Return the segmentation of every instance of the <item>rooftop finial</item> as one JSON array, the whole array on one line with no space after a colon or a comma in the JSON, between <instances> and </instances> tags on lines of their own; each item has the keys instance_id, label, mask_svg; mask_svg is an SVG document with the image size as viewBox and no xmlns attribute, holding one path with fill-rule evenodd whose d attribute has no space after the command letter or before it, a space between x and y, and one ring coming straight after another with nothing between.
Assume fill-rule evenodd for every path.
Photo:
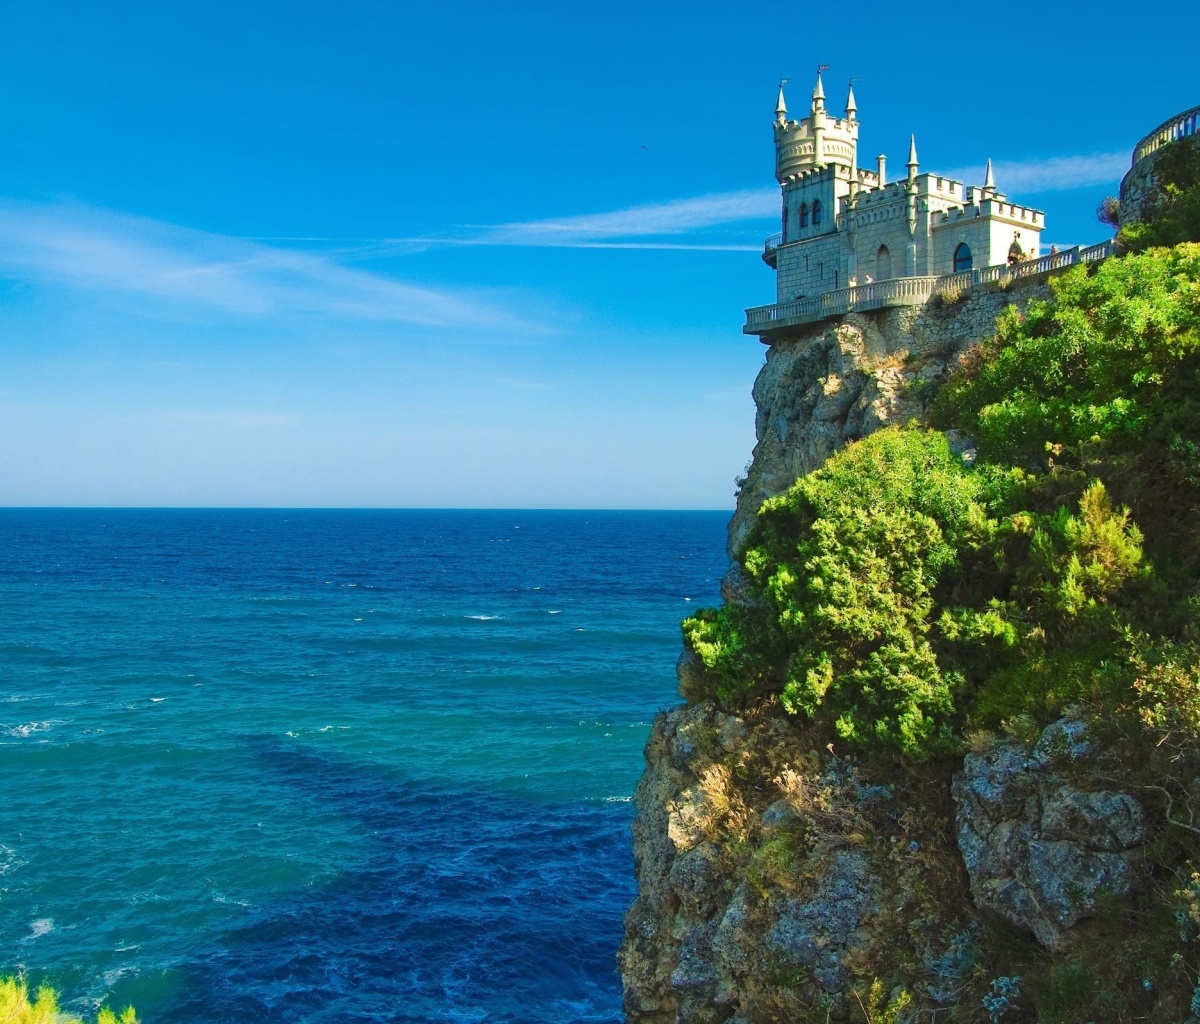
<instances>
[{"instance_id":1,"label":"rooftop finial","mask_svg":"<svg viewBox=\"0 0 1200 1024\"><path fill-rule=\"evenodd\" d=\"M845 111L848 120L854 120L857 110L856 102L853 87L853 79L849 82Z\"/></svg>"},{"instance_id":2,"label":"rooftop finial","mask_svg":"<svg viewBox=\"0 0 1200 1024\"><path fill-rule=\"evenodd\" d=\"M919 165L915 143L915 134L910 136L910 146L908 160L906 166L910 168L917 168Z\"/></svg>"},{"instance_id":3,"label":"rooftop finial","mask_svg":"<svg viewBox=\"0 0 1200 1024\"><path fill-rule=\"evenodd\" d=\"M829 69L829 65L818 65L817 72L816 83L812 95L812 110L822 110L824 106L825 95L821 77L821 73Z\"/></svg>"},{"instance_id":4,"label":"rooftop finial","mask_svg":"<svg viewBox=\"0 0 1200 1024\"><path fill-rule=\"evenodd\" d=\"M787 111L784 94L784 85L789 79L780 79L777 103L775 112L777 121L781 124L786 121Z\"/></svg>"},{"instance_id":5,"label":"rooftop finial","mask_svg":"<svg viewBox=\"0 0 1200 1024\"><path fill-rule=\"evenodd\" d=\"M992 162L989 157L986 164L985 176L983 188L994 190L995 188Z\"/></svg>"}]
</instances>

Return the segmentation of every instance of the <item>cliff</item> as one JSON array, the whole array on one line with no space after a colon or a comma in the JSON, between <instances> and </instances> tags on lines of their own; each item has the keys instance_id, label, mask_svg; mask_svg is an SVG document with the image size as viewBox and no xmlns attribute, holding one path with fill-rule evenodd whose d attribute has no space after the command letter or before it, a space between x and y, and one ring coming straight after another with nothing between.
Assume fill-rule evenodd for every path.
<instances>
[{"instance_id":1,"label":"cliff","mask_svg":"<svg viewBox=\"0 0 1200 1024\"><path fill-rule=\"evenodd\" d=\"M1008 731L978 730L955 755L921 759L867 756L840 740L828 721L786 712L775 695L753 687L739 700L713 700L713 674L695 653L685 650L677 669L686 704L658 715L646 751L646 771L635 793L634 841L638 890L619 957L629 1024L757 1024L841 1020L888 1022L1196 1020L1200 999L1186 1002L1195 979L1172 943L1190 940L1190 909L1163 909L1188 881L1186 856L1165 852L1163 785L1136 773L1137 749L1100 733L1089 715L1071 707L1048 723L1017 716ZM1001 310L1051 296L1044 277L910 308L849 315L804 329L770 347L754 387L757 442L728 531L731 558L743 553L762 502L816 470L844 446L890 425L927 420L931 398L948 374L993 334ZM725 604L747 606L760 599L736 564L722 583ZM972 436L950 430L951 445L968 463L975 457ZM1185 803L1200 786L1198 779L1185 783ZM1112 960L1112 978L1096 968Z\"/></svg>"}]
</instances>

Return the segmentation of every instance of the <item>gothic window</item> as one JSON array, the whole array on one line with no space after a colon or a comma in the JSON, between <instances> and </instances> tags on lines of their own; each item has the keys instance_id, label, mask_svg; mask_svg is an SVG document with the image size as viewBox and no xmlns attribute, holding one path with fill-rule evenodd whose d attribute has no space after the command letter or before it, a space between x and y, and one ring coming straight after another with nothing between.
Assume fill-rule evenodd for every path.
<instances>
[{"instance_id":1,"label":"gothic window","mask_svg":"<svg viewBox=\"0 0 1200 1024\"><path fill-rule=\"evenodd\" d=\"M821 204L819 200L814 200L812 206L812 223L815 228L821 224Z\"/></svg>"},{"instance_id":2,"label":"gothic window","mask_svg":"<svg viewBox=\"0 0 1200 1024\"><path fill-rule=\"evenodd\" d=\"M809 208L807 203L802 203L800 207L800 227L803 228L808 226L809 222Z\"/></svg>"},{"instance_id":3,"label":"gothic window","mask_svg":"<svg viewBox=\"0 0 1200 1024\"><path fill-rule=\"evenodd\" d=\"M889 280L892 276L891 254L886 245L881 245L878 250L876 256L876 278L879 280Z\"/></svg>"},{"instance_id":4,"label":"gothic window","mask_svg":"<svg viewBox=\"0 0 1200 1024\"><path fill-rule=\"evenodd\" d=\"M970 248L964 243L960 243L954 251L953 258L953 272L958 273L972 270L973 265L972 254Z\"/></svg>"}]
</instances>

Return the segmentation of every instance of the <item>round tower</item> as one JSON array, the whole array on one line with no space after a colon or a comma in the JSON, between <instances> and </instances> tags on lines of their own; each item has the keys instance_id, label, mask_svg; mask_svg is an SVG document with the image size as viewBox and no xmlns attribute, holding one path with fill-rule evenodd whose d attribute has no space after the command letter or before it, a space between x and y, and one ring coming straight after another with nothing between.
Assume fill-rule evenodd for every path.
<instances>
[{"instance_id":1,"label":"round tower","mask_svg":"<svg viewBox=\"0 0 1200 1024\"><path fill-rule=\"evenodd\" d=\"M808 116L798 121L788 120L782 82L780 87L774 124L777 179L781 185L804 172L837 163L850 168L856 167L856 150L859 124L852 88L849 94L844 118L834 119L825 108L825 97L821 75L818 71Z\"/></svg>"}]
</instances>

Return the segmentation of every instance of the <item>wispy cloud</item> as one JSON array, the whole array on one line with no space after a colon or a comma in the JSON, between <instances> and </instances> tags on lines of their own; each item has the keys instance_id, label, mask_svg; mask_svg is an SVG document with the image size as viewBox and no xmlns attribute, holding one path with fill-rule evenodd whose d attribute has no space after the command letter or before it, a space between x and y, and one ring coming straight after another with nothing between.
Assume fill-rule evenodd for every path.
<instances>
[{"instance_id":1,"label":"wispy cloud","mask_svg":"<svg viewBox=\"0 0 1200 1024\"><path fill-rule=\"evenodd\" d=\"M440 290L414 285L384 275L343 266L330 257L176 226L157 221L73 204L25 204L0 200L0 276L64 283L79 288L131 294L146 299L206 307L251 317L314 315L340 319L385 321L432 327L532 329L532 325L523 318L467 290Z\"/></svg>"},{"instance_id":2,"label":"wispy cloud","mask_svg":"<svg viewBox=\"0 0 1200 1024\"><path fill-rule=\"evenodd\" d=\"M776 189L753 189L640 205L609 212L504 224L484 227L469 241L473 244L573 247L584 246L696 248L721 249L744 247L698 242L693 244L665 241L670 237L705 229L774 216L778 211L779 201ZM662 238L660 242L636 241L655 237Z\"/></svg>"},{"instance_id":3,"label":"wispy cloud","mask_svg":"<svg viewBox=\"0 0 1200 1024\"><path fill-rule=\"evenodd\" d=\"M1000 190L1017 198L1026 195L1118 183L1130 166L1130 157L1127 151L1006 161L994 161L995 183ZM982 164L977 167L952 169L946 176L970 183L982 183L984 168Z\"/></svg>"}]
</instances>

